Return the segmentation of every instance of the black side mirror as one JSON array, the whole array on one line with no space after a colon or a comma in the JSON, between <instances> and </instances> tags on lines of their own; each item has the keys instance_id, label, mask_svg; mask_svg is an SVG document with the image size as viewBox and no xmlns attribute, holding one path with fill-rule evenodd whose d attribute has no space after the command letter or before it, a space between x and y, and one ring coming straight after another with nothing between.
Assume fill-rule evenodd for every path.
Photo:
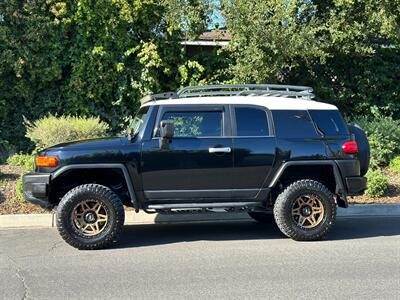
<instances>
[{"instance_id":1,"label":"black side mirror","mask_svg":"<svg viewBox=\"0 0 400 300\"><path fill-rule=\"evenodd\" d=\"M174 125L173 121L167 120L163 120L165 121L161 121L160 126L160 137L161 135L160 144L160 149L168 149L170 143L173 137L174 133Z\"/></svg>"}]
</instances>

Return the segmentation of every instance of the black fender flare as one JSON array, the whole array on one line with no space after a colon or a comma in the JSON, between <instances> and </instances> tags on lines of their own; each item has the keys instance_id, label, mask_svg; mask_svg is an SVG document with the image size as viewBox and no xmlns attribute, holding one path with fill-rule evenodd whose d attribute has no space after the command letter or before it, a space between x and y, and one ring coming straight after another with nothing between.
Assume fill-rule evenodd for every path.
<instances>
[{"instance_id":1,"label":"black fender flare","mask_svg":"<svg viewBox=\"0 0 400 300\"><path fill-rule=\"evenodd\" d=\"M67 171L75 169L120 169L122 172L126 182L131 202L137 212L139 208L139 204L136 196L134 187L130 178L127 168L124 164L120 163L95 163L93 164L79 164L67 165L60 168L55 171L51 174L51 180L55 179Z\"/></svg>"},{"instance_id":2,"label":"black fender flare","mask_svg":"<svg viewBox=\"0 0 400 300\"><path fill-rule=\"evenodd\" d=\"M293 166L298 166L307 165L305 166L314 165L316 166L321 165L328 165L332 166L333 171L336 185L335 193L339 196L340 201L337 202L340 207L348 207L347 194L346 188L343 181L338 165L333 160L307 161L301 161L288 161L283 163L279 168L270 182L269 189L275 187L278 182L280 178L284 173L287 168Z\"/></svg>"}]
</instances>

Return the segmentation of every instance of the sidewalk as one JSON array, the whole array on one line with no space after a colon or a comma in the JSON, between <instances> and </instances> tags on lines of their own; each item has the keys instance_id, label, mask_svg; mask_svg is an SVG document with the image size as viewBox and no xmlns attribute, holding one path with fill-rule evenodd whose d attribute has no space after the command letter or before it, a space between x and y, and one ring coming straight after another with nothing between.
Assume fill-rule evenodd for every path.
<instances>
[{"instance_id":1,"label":"sidewalk","mask_svg":"<svg viewBox=\"0 0 400 300\"><path fill-rule=\"evenodd\" d=\"M192 222L225 221L243 221L250 220L249 216L245 213L218 213L196 214L158 215L160 214L147 214L143 212L137 213L130 211L126 211L125 220L125 224L144 224L167 223ZM33 227L55 227L55 214L21 214L19 215L0 215L0 228ZM396 204L384 204L380 205L351 205L348 209L338 208L337 216L340 218L343 217L358 217L379 216L383 217L388 216L400 216L400 205Z\"/></svg>"}]
</instances>

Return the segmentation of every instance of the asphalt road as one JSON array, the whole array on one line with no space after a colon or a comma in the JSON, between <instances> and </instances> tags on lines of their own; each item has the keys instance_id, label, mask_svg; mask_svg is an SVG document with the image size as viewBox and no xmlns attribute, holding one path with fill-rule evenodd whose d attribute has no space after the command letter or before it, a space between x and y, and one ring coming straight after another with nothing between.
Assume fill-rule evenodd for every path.
<instances>
[{"instance_id":1,"label":"asphalt road","mask_svg":"<svg viewBox=\"0 0 400 300\"><path fill-rule=\"evenodd\" d=\"M138 225L126 226L120 241L111 249L95 251L80 251L70 247L60 239L55 229L16 229L0 230L0 298L9 299L112 299L116 298L149 299L306 299L400 299L400 217L338 219L336 226L323 242L295 242L282 236L275 226L263 226L250 221L237 222L155 225Z\"/></svg>"}]
</instances>

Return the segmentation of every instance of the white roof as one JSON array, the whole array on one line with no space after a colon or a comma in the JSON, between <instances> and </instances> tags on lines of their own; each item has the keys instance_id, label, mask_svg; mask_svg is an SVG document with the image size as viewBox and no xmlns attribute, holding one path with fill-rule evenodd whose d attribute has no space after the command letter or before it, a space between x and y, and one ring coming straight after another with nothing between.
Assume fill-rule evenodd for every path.
<instances>
[{"instance_id":1,"label":"white roof","mask_svg":"<svg viewBox=\"0 0 400 300\"><path fill-rule=\"evenodd\" d=\"M142 106L161 105L206 104L212 105L217 104L242 104L263 106L271 110L337 110L336 106L329 104L312 100L307 100L291 98L268 96L214 96L212 97L195 97L185 98L167 99L151 101L147 102Z\"/></svg>"}]
</instances>

